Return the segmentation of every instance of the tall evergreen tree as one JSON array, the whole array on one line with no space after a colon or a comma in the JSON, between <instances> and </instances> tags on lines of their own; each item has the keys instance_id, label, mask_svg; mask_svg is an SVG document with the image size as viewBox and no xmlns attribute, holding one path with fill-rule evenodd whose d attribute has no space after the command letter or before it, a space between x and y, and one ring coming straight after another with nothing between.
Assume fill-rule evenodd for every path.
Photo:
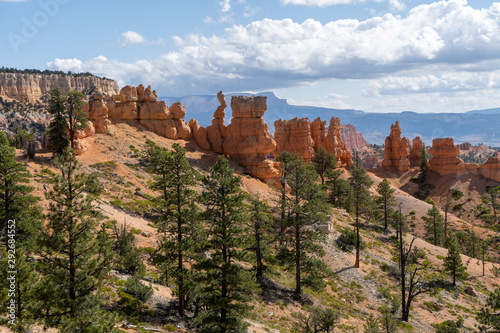
<instances>
[{"instance_id":1,"label":"tall evergreen tree","mask_svg":"<svg viewBox=\"0 0 500 333\"><path fill-rule=\"evenodd\" d=\"M39 299L38 315L43 318L47 325L59 327L63 332L115 331L114 320L111 315L102 310L103 295L100 291L104 277L109 272L112 255L109 235L102 228L100 232L96 228L100 216L91 205L95 195L99 195L102 189L95 174L87 175L79 172L79 165L72 152L68 151L55 160L55 165L60 171L52 177L53 189L46 193L46 197L50 202L47 216L48 224L39 241L43 280L38 285L37 295Z\"/></svg>"},{"instance_id":2,"label":"tall evergreen tree","mask_svg":"<svg viewBox=\"0 0 500 333\"><path fill-rule=\"evenodd\" d=\"M85 129L87 126L87 120L83 107L85 103L84 101L85 95L82 93L74 90L67 93L67 100L66 117L69 135L69 139L71 148L74 149L75 136L77 131Z\"/></svg>"},{"instance_id":3,"label":"tall evergreen tree","mask_svg":"<svg viewBox=\"0 0 500 333\"><path fill-rule=\"evenodd\" d=\"M443 218L438 209L434 204L433 207L427 211L427 215L422 217L425 222L425 228L428 235L430 234L429 240L435 245L438 246L442 244L444 233L444 229Z\"/></svg>"},{"instance_id":4,"label":"tall evergreen tree","mask_svg":"<svg viewBox=\"0 0 500 333\"><path fill-rule=\"evenodd\" d=\"M291 215L291 209L287 195L287 179L291 170L293 161L294 161L298 158L298 154L295 152L291 153L285 151L278 155L276 159L277 162L280 162L280 185L277 189L279 193L279 203L277 209L279 218L278 222L279 226L279 233L278 237L280 245L283 245L283 242L285 231L289 223L290 213Z\"/></svg>"},{"instance_id":5,"label":"tall evergreen tree","mask_svg":"<svg viewBox=\"0 0 500 333\"><path fill-rule=\"evenodd\" d=\"M463 265L461 257L460 248L456 237L452 236L448 239L447 246L448 250L448 254L444 261L444 268L447 273L452 277L453 286L456 286L456 281L457 279L461 280L465 279L467 275L466 271L466 267Z\"/></svg>"},{"instance_id":6,"label":"tall evergreen tree","mask_svg":"<svg viewBox=\"0 0 500 333\"><path fill-rule=\"evenodd\" d=\"M351 176L348 181L353 189L355 204L355 212L356 218L355 223L356 239L356 252L355 267L358 268L360 267L359 259L360 253L360 227L359 218L361 205L363 204L363 200L369 200L369 194L368 189L371 185L373 183L367 174L366 169L362 166L360 161L357 160L350 169Z\"/></svg>"},{"instance_id":7,"label":"tall evergreen tree","mask_svg":"<svg viewBox=\"0 0 500 333\"><path fill-rule=\"evenodd\" d=\"M289 165L290 169L286 178L286 182L290 189L289 204L291 208L291 216L289 222L289 232L286 234L284 246L280 249L280 257L284 262L288 264L288 269L295 269L295 291L298 296L302 293L302 283L318 289L323 288L323 282L322 278L326 269L325 264L319 259L324 253L322 246L317 241L322 239L322 232L308 226L318 221L324 221L325 217L324 193L316 182L318 176L313 167L295 154Z\"/></svg>"},{"instance_id":8,"label":"tall evergreen tree","mask_svg":"<svg viewBox=\"0 0 500 333\"><path fill-rule=\"evenodd\" d=\"M382 182L381 181L377 187L377 193L381 196L376 201L381 204L384 214L384 228L387 229L388 227L388 219L390 212L390 207L395 204L394 195L395 189L392 189L390 183L385 177Z\"/></svg>"},{"instance_id":9,"label":"tall evergreen tree","mask_svg":"<svg viewBox=\"0 0 500 333\"><path fill-rule=\"evenodd\" d=\"M244 207L245 196L241 188L241 178L233 175L234 170L230 168L228 160L221 156L214 166L210 169L210 173L203 178L203 191L200 199L207 209L203 214L203 221L206 225L209 256L199 262L197 266L203 272L202 277L203 284L201 293L202 303L208 309L197 316L197 321L200 325L199 332L245 332L248 325L242 320L249 308L247 303L251 298L251 292L254 285L251 273L244 270L236 261L245 259L246 251L242 250L245 243L246 232L244 227L247 217Z\"/></svg>"},{"instance_id":10,"label":"tall evergreen tree","mask_svg":"<svg viewBox=\"0 0 500 333\"><path fill-rule=\"evenodd\" d=\"M64 154L66 150L70 145L70 141L68 135L68 125L65 118L66 110L65 104L66 100L59 87L57 87L51 91L49 101L49 112L52 116L52 118L48 128L48 140L53 153L56 157Z\"/></svg>"},{"instance_id":11,"label":"tall evergreen tree","mask_svg":"<svg viewBox=\"0 0 500 333\"><path fill-rule=\"evenodd\" d=\"M269 252L268 245L270 242L270 237L272 229L271 217L269 213L270 208L268 204L257 197L250 198L249 210L250 214L249 219L249 227L251 234L251 241L250 250L255 253L256 271L256 282L262 282L264 270L264 259Z\"/></svg>"},{"instance_id":12,"label":"tall evergreen tree","mask_svg":"<svg viewBox=\"0 0 500 333\"><path fill-rule=\"evenodd\" d=\"M335 155L329 152L322 146L320 146L315 153L314 157L311 161L313 165L315 170L320 177L322 186L325 182L325 175L327 171L335 168L337 164L336 162Z\"/></svg>"},{"instance_id":13,"label":"tall evergreen tree","mask_svg":"<svg viewBox=\"0 0 500 333\"><path fill-rule=\"evenodd\" d=\"M149 154L149 168L155 176L151 188L163 193L157 198L158 207L162 213L159 229L164 235L161 244L162 254L159 258L167 276L173 276L176 283L176 292L178 299L178 310L180 316L184 316L186 299L190 292L194 288L192 276L192 272L188 269L186 264L193 259L193 248L195 239L193 235L196 231L196 219L197 213L196 200L196 193L193 188L198 183L196 174L190 165L186 155L186 150L178 144L174 144L171 151L157 146L150 141Z\"/></svg>"},{"instance_id":14,"label":"tall evergreen tree","mask_svg":"<svg viewBox=\"0 0 500 333\"><path fill-rule=\"evenodd\" d=\"M41 209L37 206L38 198L32 195L33 187L28 185L30 175L23 164L16 162L14 148L10 147L5 132L0 132L0 220L2 227L2 235L4 239L0 248L0 252L5 252L0 261L2 267L9 268L0 271L0 289L7 290L9 286L5 285L8 281L8 271L15 271L15 304L17 321L14 326L16 330L23 331L27 328L31 318L33 299L32 289L39 277L35 272L35 262L31 260L34 247L33 240L42 227L41 218ZM2 313L6 313L3 305L7 306L7 302L1 302Z\"/></svg>"}]
</instances>

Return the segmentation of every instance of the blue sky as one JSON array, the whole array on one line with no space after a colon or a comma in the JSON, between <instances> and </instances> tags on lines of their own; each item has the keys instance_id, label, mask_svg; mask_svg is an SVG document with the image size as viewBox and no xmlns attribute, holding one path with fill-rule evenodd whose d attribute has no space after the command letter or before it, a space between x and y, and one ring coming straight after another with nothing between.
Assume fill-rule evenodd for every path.
<instances>
[{"instance_id":1,"label":"blue sky","mask_svg":"<svg viewBox=\"0 0 500 333\"><path fill-rule=\"evenodd\" d=\"M476 109L500 107L500 3L488 1L445 0L441 1L411 0L154 0L147 1L0 0L0 66L89 72L117 80L120 85L144 83L157 90L159 96L181 96L195 94L214 94L220 90L227 92L249 92L272 91L291 103L340 108L351 108L380 112L397 112L408 110L419 112L458 112Z\"/></svg>"}]
</instances>

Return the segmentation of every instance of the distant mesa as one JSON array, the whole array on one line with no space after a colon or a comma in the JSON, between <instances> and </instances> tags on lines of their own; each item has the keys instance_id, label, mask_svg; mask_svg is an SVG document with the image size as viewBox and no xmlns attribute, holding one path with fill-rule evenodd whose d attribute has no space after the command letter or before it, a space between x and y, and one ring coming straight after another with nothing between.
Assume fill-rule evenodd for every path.
<instances>
[{"instance_id":1,"label":"distant mesa","mask_svg":"<svg viewBox=\"0 0 500 333\"><path fill-rule=\"evenodd\" d=\"M114 95L119 93L119 88L117 82L112 80L101 78L91 75L81 75L79 76L62 74L24 73L18 72L0 72L0 95L8 99L12 99L20 101L27 101L33 103L41 99L43 95L50 93L54 88L59 87L64 94L71 90L86 91L94 90L109 95Z\"/></svg>"}]
</instances>

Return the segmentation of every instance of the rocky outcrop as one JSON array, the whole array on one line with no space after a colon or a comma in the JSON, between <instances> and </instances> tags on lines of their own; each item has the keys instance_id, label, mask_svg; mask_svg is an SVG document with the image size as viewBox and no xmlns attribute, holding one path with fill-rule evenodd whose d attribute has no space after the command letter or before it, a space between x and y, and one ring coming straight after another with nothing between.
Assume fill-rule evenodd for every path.
<instances>
[{"instance_id":1,"label":"rocky outcrop","mask_svg":"<svg viewBox=\"0 0 500 333\"><path fill-rule=\"evenodd\" d=\"M338 166L350 167L352 163L352 155L351 151L347 149L342 139L341 132L340 118L332 117L330 121L326 138L325 138L323 146L327 149L326 150L334 154L337 160Z\"/></svg>"},{"instance_id":2,"label":"rocky outcrop","mask_svg":"<svg viewBox=\"0 0 500 333\"><path fill-rule=\"evenodd\" d=\"M107 95L113 95L118 94L119 90L117 82L109 79L105 79L93 76L79 76L60 74L42 74L20 73L6 73L0 72L0 96L20 101L25 101L34 102L38 100L44 95L50 93L54 88L59 87L64 94L71 90L86 91L98 91Z\"/></svg>"},{"instance_id":3,"label":"rocky outcrop","mask_svg":"<svg viewBox=\"0 0 500 333\"><path fill-rule=\"evenodd\" d=\"M137 87L127 86L122 88L119 94L106 97L101 93L96 93L90 98L87 110L89 119L93 123L96 132L112 134L112 129L110 125L114 122L123 121L136 121L149 130L159 135L172 139L188 139L192 137L192 132L191 128L183 119L186 112L184 107L179 103L175 103L169 108L164 101L159 101L155 90L152 91L150 86L144 88L142 84Z\"/></svg>"},{"instance_id":4,"label":"rocky outcrop","mask_svg":"<svg viewBox=\"0 0 500 333\"><path fill-rule=\"evenodd\" d=\"M356 127L351 124L341 125L341 136L344 143L347 149L352 150L356 149L360 149L368 145L362 134L357 131Z\"/></svg>"},{"instance_id":5,"label":"rocky outcrop","mask_svg":"<svg viewBox=\"0 0 500 333\"><path fill-rule=\"evenodd\" d=\"M493 156L488 159L485 163L479 166L480 173L485 177L495 180L499 182L500 182L500 156L498 152L496 152Z\"/></svg>"},{"instance_id":6,"label":"rocky outcrop","mask_svg":"<svg viewBox=\"0 0 500 333\"><path fill-rule=\"evenodd\" d=\"M460 144L459 143L458 148L461 150L470 150L472 146L471 147L471 143L467 142L464 143Z\"/></svg>"},{"instance_id":7,"label":"rocky outcrop","mask_svg":"<svg viewBox=\"0 0 500 333\"><path fill-rule=\"evenodd\" d=\"M410 151L410 163L413 165L420 165L420 156L422 151L423 145L424 147L422 140L418 136L412 140L412 147Z\"/></svg>"},{"instance_id":8,"label":"rocky outcrop","mask_svg":"<svg viewBox=\"0 0 500 333\"><path fill-rule=\"evenodd\" d=\"M276 143L273 139L270 134L268 125L262 117L267 109L266 96L232 96L231 102L232 116L231 124L227 126L225 131L226 137L223 142L223 153L237 161L242 165L246 167L248 173L262 180L268 180L278 177L278 170L274 166L274 162L266 159L268 154L275 149Z\"/></svg>"},{"instance_id":9,"label":"rocky outcrop","mask_svg":"<svg viewBox=\"0 0 500 333\"><path fill-rule=\"evenodd\" d=\"M437 173L441 175L456 174L461 167L465 163L458 157L459 153L459 148L454 145L454 140L451 138L439 138L433 140L433 144L429 151L432 157L429 161L429 170Z\"/></svg>"},{"instance_id":10,"label":"rocky outcrop","mask_svg":"<svg viewBox=\"0 0 500 333\"><path fill-rule=\"evenodd\" d=\"M206 128L201 127L196 120L191 120L189 124L194 138L199 146L203 149L213 151L230 157L238 162L246 168L247 173L264 181L268 181L277 177L279 172L274 161L267 159L267 155L271 152L275 150L276 144L271 135L268 126L262 117L267 109L266 97L262 96L232 96L231 102L232 116L231 123L227 127L224 123L225 111L227 105L225 97L220 91L217 96L220 105L214 113L214 118L211 125Z\"/></svg>"},{"instance_id":11,"label":"rocky outcrop","mask_svg":"<svg viewBox=\"0 0 500 333\"><path fill-rule=\"evenodd\" d=\"M335 155L339 166L348 167L352 164L352 154L346 147L342 140L341 134L340 119L332 117L328 128L326 128L326 121L321 121L320 117L311 123L308 118L304 118L300 119L297 117L290 120L277 120L275 123L275 131L276 149L273 154L276 156L283 151L296 152L307 161L310 161L314 156L316 150L321 146Z\"/></svg>"},{"instance_id":12,"label":"rocky outcrop","mask_svg":"<svg viewBox=\"0 0 500 333\"><path fill-rule=\"evenodd\" d=\"M276 147L274 154L275 158L279 154L285 151L290 152L296 152L303 158L308 161L314 157L315 150L314 149L315 144L312 138L311 131L311 124L308 118L304 118L300 119L297 117L290 120L278 120L274 122Z\"/></svg>"},{"instance_id":13,"label":"rocky outcrop","mask_svg":"<svg viewBox=\"0 0 500 333\"><path fill-rule=\"evenodd\" d=\"M211 150L222 155L223 151L223 142L226 136L226 126L224 122L225 114L225 109L227 106L225 95L222 94L221 90L217 95L218 100L220 104L215 111L213 116L212 125L206 128L208 141L210 144Z\"/></svg>"},{"instance_id":14,"label":"rocky outcrop","mask_svg":"<svg viewBox=\"0 0 500 333\"><path fill-rule=\"evenodd\" d=\"M410 154L410 141L406 137L401 138L401 128L398 120L394 125L391 125L391 130L390 135L386 138L385 142L384 159L382 162L382 167L389 169L392 169L404 172L410 169L410 164L409 158Z\"/></svg>"}]
</instances>

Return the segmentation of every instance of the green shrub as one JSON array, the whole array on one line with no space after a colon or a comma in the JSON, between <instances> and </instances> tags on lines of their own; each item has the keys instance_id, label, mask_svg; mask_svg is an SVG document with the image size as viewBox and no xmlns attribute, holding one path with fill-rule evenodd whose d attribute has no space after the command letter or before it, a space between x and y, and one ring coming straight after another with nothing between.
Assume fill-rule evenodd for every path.
<instances>
[{"instance_id":1,"label":"green shrub","mask_svg":"<svg viewBox=\"0 0 500 333\"><path fill-rule=\"evenodd\" d=\"M458 200L462 198L463 197L463 193L461 191L457 190L453 190L452 195L454 199L454 200Z\"/></svg>"},{"instance_id":2,"label":"green shrub","mask_svg":"<svg viewBox=\"0 0 500 333\"><path fill-rule=\"evenodd\" d=\"M134 275L134 276L128 278L126 284L125 282L125 287L124 291L128 294L136 298L142 302L146 302L153 294L153 288L142 283L138 276Z\"/></svg>"}]
</instances>

